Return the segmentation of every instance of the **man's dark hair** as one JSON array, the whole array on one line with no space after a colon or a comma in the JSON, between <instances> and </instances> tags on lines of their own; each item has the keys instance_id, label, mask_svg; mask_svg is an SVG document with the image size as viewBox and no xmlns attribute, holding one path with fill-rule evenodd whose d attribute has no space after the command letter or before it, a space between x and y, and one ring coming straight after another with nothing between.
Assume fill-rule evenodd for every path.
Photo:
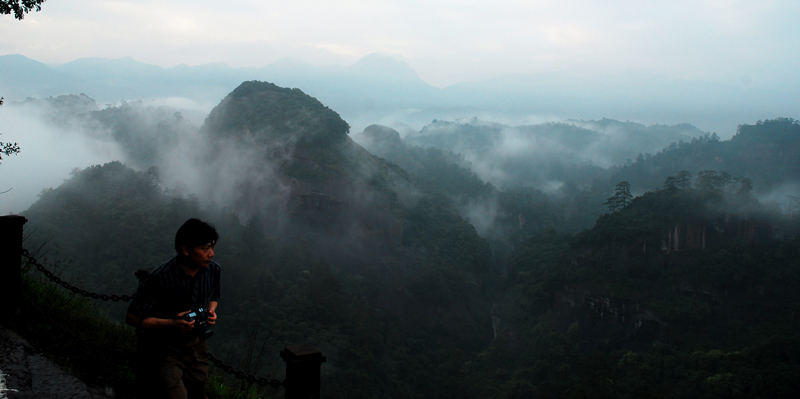
<instances>
[{"instance_id":1,"label":"man's dark hair","mask_svg":"<svg viewBox=\"0 0 800 399\"><path fill-rule=\"evenodd\" d=\"M182 248L192 249L196 247L210 243L215 243L220 238L214 226L195 218L193 218L186 221L178 230L175 237L175 249L178 255L183 255Z\"/></svg>"}]
</instances>

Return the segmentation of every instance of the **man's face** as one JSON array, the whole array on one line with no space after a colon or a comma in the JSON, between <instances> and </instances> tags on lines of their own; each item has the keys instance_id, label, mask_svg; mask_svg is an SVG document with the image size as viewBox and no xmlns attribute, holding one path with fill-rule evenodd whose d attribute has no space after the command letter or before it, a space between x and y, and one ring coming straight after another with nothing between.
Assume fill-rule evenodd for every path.
<instances>
[{"instance_id":1,"label":"man's face","mask_svg":"<svg viewBox=\"0 0 800 399\"><path fill-rule=\"evenodd\" d=\"M208 267L209 263L213 259L214 253L215 242L211 242L204 245L197 246L189 250L185 246L183 250L184 253L195 266L202 267Z\"/></svg>"}]
</instances>

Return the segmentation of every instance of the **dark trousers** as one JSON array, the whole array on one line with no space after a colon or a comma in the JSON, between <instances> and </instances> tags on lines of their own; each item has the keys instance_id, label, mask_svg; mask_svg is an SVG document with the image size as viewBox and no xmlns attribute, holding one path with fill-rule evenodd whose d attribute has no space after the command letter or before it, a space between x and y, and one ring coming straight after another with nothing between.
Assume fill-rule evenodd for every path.
<instances>
[{"instance_id":1,"label":"dark trousers","mask_svg":"<svg viewBox=\"0 0 800 399\"><path fill-rule=\"evenodd\" d=\"M140 338L138 348L138 359L137 364L139 395L140 399L149 398L180 399L205 399L205 383L208 378L209 362L206 342L195 339L189 342L166 344Z\"/></svg>"}]
</instances>

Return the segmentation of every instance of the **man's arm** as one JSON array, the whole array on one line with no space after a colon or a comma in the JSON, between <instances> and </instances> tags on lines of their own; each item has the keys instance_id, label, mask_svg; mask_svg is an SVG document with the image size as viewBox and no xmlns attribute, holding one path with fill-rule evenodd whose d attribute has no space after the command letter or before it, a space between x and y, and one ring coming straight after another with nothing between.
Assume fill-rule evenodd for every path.
<instances>
[{"instance_id":1,"label":"man's arm","mask_svg":"<svg viewBox=\"0 0 800 399\"><path fill-rule=\"evenodd\" d=\"M177 318L169 319L163 319L152 317L139 318L130 313L126 313L126 323L135 327L145 329L179 329L184 332L188 332L192 330L195 321L188 322L181 317L190 312L188 311L177 314Z\"/></svg>"}]
</instances>

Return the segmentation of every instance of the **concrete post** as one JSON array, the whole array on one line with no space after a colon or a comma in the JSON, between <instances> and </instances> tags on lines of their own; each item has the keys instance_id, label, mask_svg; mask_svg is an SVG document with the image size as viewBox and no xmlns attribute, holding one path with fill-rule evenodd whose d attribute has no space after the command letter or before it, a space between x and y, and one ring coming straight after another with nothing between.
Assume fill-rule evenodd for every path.
<instances>
[{"instance_id":1,"label":"concrete post","mask_svg":"<svg viewBox=\"0 0 800 399\"><path fill-rule=\"evenodd\" d=\"M320 398L320 386L321 376L320 372L321 364L327 360L321 352L309 345L298 345L300 346L287 347L279 353L286 363L286 377L284 382L285 394L285 399L316 399Z\"/></svg>"},{"instance_id":2,"label":"concrete post","mask_svg":"<svg viewBox=\"0 0 800 399\"><path fill-rule=\"evenodd\" d=\"M24 216L10 215L8 216L0 216L0 299L2 303L9 304L18 303L22 290L21 270L23 227L27 220Z\"/></svg>"}]
</instances>

